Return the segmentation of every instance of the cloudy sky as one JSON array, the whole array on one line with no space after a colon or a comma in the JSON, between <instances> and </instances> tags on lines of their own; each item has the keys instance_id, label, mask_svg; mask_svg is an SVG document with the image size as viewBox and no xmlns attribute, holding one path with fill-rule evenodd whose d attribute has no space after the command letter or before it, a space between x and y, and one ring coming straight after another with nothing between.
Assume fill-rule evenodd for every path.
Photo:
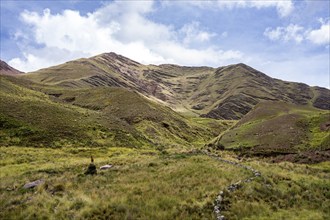
<instances>
[{"instance_id":1,"label":"cloudy sky","mask_svg":"<svg viewBox=\"0 0 330 220\"><path fill-rule=\"evenodd\" d=\"M24 71L31 71L83 57L88 57L107 52L115 52L145 64L173 63L182 65L195 66L203 65L216 67L230 64L243 62L273 77L285 80L300 82L329 88L330 12L330 2L326 0L286 0L248 1L244 0L234 1L225 0L203 1L109 1L73 0L61 1L1 0L1 59L18 69Z\"/></svg>"}]
</instances>

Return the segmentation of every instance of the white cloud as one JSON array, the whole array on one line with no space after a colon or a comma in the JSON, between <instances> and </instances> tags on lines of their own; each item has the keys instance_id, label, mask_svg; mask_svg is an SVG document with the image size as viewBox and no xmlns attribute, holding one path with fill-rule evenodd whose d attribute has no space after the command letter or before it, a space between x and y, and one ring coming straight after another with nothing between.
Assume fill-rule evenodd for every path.
<instances>
[{"instance_id":1,"label":"white cloud","mask_svg":"<svg viewBox=\"0 0 330 220\"><path fill-rule=\"evenodd\" d=\"M301 43L303 41L304 37L304 31L303 33L304 28L298 25L291 24L286 27L278 27L275 29L269 28L269 27L265 30L264 35L268 37L269 39L274 41L277 40L282 40L286 42L293 40L294 41L297 43Z\"/></svg>"},{"instance_id":2,"label":"white cloud","mask_svg":"<svg viewBox=\"0 0 330 220\"><path fill-rule=\"evenodd\" d=\"M14 58L8 62L16 68L25 71L31 71L77 58L91 56L106 52L112 51L123 55L140 62L148 64L173 63L185 65L204 65L219 66L231 62L239 61L244 55L238 51L224 51L218 48L205 45L203 48L195 49L192 44L198 42L206 42L216 35L201 29L198 23L192 23L184 25L181 29L176 30L171 26L160 24L152 21L147 18L148 13L153 12L153 2L149 1L145 2L133 1L115 1L105 5L101 8L92 13L85 15L81 15L78 11L66 10L58 14L52 14L49 9L45 9L43 13L39 14L35 12L25 11L21 14L22 21L27 24L27 28L22 35L22 31L17 31L16 38L21 47L22 53L24 58Z\"/></svg>"},{"instance_id":3,"label":"white cloud","mask_svg":"<svg viewBox=\"0 0 330 220\"><path fill-rule=\"evenodd\" d=\"M201 30L200 25L198 22L191 22L191 23L184 25L180 30L180 32L184 35L183 42L186 45L188 45L192 43L203 43L208 41L212 39L211 38L215 37L216 35L215 33L211 33L203 30Z\"/></svg>"},{"instance_id":4,"label":"white cloud","mask_svg":"<svg viewBox=\"0 0 330 220\"><path fill-rule=\"evenodd\" d=\"M248 1L248 2L250 5L250 7L254 7L259 8L274 7L276 8L278 13L280 16L281 17L285 17L291 14L291 13L294 9L294 5L292 1L290 0L282 1L284 0L269 0L267 1Z\"/></svg>"},{"instance_id":5,"label":"white cloud","mask_svg":"<svg viewBox=\"0 0 330 220\"><path fill-rule=\"evenodd\" d=\"M160 44L157 49L158 52L162 54L166 57L173 58L169 60L171 63L185 65L192 65L190 64L199 65L203 65L214 64L211 66L219 66L223 65L228 62L231 63L242 59L243 55L241 52L232 50L226 51L221 50L217 50L213 48L203 49L205 50L191 49L187 49L178 45L178 44L169 42L165 44Z\"/></svg>"},{"instance_id":6,"label":"white cloud","mask_svg":"<svg viewBox=\"0 0 330 220\"><path fill-rule=\"evenodd\" d=\"M321 23L321 27L318 29L313 30L309 31L307 35L307 39L316 44L330 44L330 21L329 19L326 23L323 19L319 19L320 23Z\"/></svg>"},{"instance_id":7,"label":"white cloud","mask_svg":"<svg viewBox=\"0 0 330 220\"><path fill-rule=\"evenodd\" d=\"M330 21L329 19L326 23L323 19L319 19L321 26L319 29L311 29L305 30L307 29L303 27L295 24L291 24L286 27L278 27L274 28L268 27L264 32L264 36L268 37L270 40L274 41L278 41L278 40L286 42L290 41L294 41L297 43L308 40L314 44L322 45L324 44L328 44L329 46L330 40Z\"/></svg>"},{"instance_id":8,"label":"white cloud","mask_svg":"<svg viewBox=\"0 0 330 220\"><path fill-rule=\"evenodd\" d=\"M46 48L37 49L31 48L25 50L29 52L23 52L24 59L16 58L13 59L9 61L9 65L10 65L20 70L23 70L27 72L46 67L52 66L70 60L87 56L89 54L85 54L80 52L71 52L67 50L63 49L60 49L52 47Z\"/></svg>"},{"instance_id":9,"label":"white cloud","mask_svg":"<svg viewBox=\"0 0 330 220\"><path fill-rule=\"evenodd\" d=\"M165 5L177 4L186 5L188 4L192 6L201 8L206 9L223 9L246 8L254 8L258 9L271 8L276 8L277 12L280 17L285 17L289 15L293 12L294 8L294 5L292 0L229 0L196 0L192 1L166 1Z\"/></svg>"}]
</instances>

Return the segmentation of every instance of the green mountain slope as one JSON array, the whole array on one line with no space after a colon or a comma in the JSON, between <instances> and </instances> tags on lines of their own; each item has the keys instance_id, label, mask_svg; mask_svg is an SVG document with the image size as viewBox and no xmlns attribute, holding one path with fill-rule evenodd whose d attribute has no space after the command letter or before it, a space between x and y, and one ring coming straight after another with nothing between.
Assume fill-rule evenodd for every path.
<instances>
[{"instance_id":1,"label":"green mountain slope","mask_svg":"<svg viewBox=\"0 0 330 220\"><path fill-rule=\"evenodd\" d=\"M8 76L0 76L0 128L0 145L15 145L50 146L54 147L69 146L117 146L136 147L151 146L168 147L180 145L189 146L193 143L203 142L225 129L226 125L216 122L212 124L190 120L186 119L169 108L160 105L143 97L139 94L123 88L67 89L38 85L22 79Z\"/></svg>"},{"instance_id":2,"label":"green mountain slope","mask_svg":"<svg viewBox=\"0 0 330 220\"><path fill-rule=\"evenodd\" d=\"M214 147L234 150L238 150L242 152L248 152L257 155L262 155L267 156L282 154L294 154L308 151L327 152L325 156L330 159L329 151L330 149L330 115L329 111L321 110L312 107L289 104L281 102L265 102L259 104L251 111L246 115L233 127L219 136L210 146Z\"/></svg>"},{"instance_id":3,"label":"green mountain slope","mask_svg":"<svg viewBox=\"0 0 330 220\"><path fill-rule=\"evenodd\" d=\"M262 101L282 101L294 104L313 106L317 108L326 109L330 109L330 90L323 88L313 87L300 83L287 82L271 78L264 74L244 64L232 65L218 68L202 67L188 67L168 64L164 65L143 65L127 58L113 53L106 53L94 57L68 62L64 64L40 70L23 76L35 82L47 85L55 85L64 88L119 87L128 88L138 92L151 99L168 106L176 111L191 115L220 119L239 119L248 112L257 104Z\"/></svg>"}]
</instances>

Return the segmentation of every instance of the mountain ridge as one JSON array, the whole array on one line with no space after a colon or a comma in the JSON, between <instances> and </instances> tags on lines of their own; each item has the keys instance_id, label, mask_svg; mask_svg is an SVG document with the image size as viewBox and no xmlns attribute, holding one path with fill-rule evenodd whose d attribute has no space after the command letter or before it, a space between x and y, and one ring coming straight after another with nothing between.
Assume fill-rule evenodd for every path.
<instances>
[{"instance_id":1,"label":"mountain ridge","mask_svg":"<svg viewBox=\"0 0 330 220\"><path fill-rule=\"evenodd\" d=\"M311 87L302 83L288 82L272 78L261 72L243 63L235 64L217 68L207 67L189 67L170 64L152 65L145 65L112 52L91 57L67 62L63 64L43 69L21 76L38 83L66 88L117 87L122 87L134 90L151 99L170 107L175 111L190 115L219 119L239 119L246 114L258 103L262 101L282 101L295 104L309 105L323 109L330 109L330 92L327 88Z\"/></svg>"}]
</instances>

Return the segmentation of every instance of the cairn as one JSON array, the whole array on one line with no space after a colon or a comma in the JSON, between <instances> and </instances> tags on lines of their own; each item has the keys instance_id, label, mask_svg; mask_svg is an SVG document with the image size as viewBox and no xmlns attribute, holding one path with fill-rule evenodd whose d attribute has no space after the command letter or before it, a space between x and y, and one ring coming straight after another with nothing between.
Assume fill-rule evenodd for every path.
<instances>
[{"instance_id":1,"label":"cairn","mask_svg":"<svg viewBox=\"0 0 330 220\"><path fill-rule=\"evenodd\" d=\"M97 174L97 170L95 165L94 164L94 160L92 155L91 158L91 162L88 167L87 172L86 170L85 175L92 175Z\"/></svg>"}]
</instances>

